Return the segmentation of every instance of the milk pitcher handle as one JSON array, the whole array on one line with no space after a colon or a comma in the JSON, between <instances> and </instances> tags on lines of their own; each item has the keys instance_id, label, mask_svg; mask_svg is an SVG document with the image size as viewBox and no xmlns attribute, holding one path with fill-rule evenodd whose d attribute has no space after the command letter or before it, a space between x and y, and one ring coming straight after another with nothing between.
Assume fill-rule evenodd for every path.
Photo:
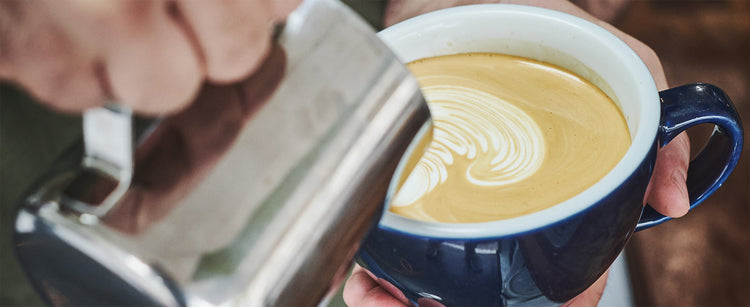
<instances>
[{"instance_id":1,"label":"milk pitcher handle","mask_svg":"<svg viewBox=\"0 0 750 307\"><path fill-rule=\"evenodd\" d=\"M79 170L62 195L62 203L70 209L74 209L77 213L97 217L102 217L118 202L128 189L133 173L133 122L131 109L117 104L109 104L105 106L86 110L83 115L83 137L85 153Z\"/></svg>"},{"instance_id":2,"label":"milk pitcher handle","mask_svg":"<svg viewBox=\"0 0 750 307\"><path fill-rule=\"evenodd\" d=\"M743 128L738 112L728 96L719 88L710 84L696 83L665 90L660 92L662 112L658 134L658 140L660 149L680 133L693 126L703 123L711 123L715 125L713 132L705 146L700 152L690 163L687 174L687 187L691 209L701 203L722 185L737 164L742 151L743 141ZM655 211L652 207L647 205L644 209L639 222L635 231L643 230L671 219Z\"/></svg>"}]
</instances>

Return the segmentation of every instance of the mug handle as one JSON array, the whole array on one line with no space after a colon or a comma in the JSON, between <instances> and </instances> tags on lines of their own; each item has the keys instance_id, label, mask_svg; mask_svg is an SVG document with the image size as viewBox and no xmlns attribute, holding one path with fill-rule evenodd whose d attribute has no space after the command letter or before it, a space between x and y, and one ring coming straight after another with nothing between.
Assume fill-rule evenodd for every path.
<instances>
[{"instance_id":1,"label":"mug handle","mask_svg":"<svg viewBox=\"0 0 750 307\"><path fill-rule=\"evenodd\" d=\"M680 133L695 125L703 123L711 123L715 125L713 132L705 146L689 165L686 182L689 196L690 209L694 208L721 186L738 162L743 144L743 127L736 109L728 96L719 88L710 84L696 83L665 90L660 92L662 114L658 134L660 149ZM672 219L657 212L652 207L647 205L644 209L635 230L640 231Z\"/></svg>"}]
</instances>

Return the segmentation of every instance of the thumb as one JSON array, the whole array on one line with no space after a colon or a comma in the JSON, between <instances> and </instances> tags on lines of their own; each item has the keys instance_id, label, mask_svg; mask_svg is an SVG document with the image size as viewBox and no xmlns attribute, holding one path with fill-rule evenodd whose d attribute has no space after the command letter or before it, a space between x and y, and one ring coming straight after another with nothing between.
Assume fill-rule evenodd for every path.
<instances>
[{"instance_id":1,"label":"thumb","mask_svg":"<svg viewBox=\"0 0 750 307\"><path fill-rule=\"evenodd\" d=\"M686 214L689 209L689 198L686 183L687 173L690 157L690 142L687 134L683 132L658 151L653 175L646 193L646 202L656 210L665 215L672 217L680 217Z\"/></svg>"}]
</instances>

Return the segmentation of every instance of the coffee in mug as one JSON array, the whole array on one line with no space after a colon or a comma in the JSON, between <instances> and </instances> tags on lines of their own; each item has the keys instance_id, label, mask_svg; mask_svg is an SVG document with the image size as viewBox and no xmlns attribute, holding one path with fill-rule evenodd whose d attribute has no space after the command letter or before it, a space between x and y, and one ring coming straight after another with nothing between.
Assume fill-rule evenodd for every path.
<instances>
[{"instance_id":1,"label":"coffee in mug","mask_svg":"<svg viewBox=\"0 0 750 307\"><path fill-rule=\"evenodd\" d=\"M601 89L574 73L555 65L526 58L493 53L466 53L421 59L409 63L408 67L417 78L430 107L434 123L433 138L426 151L413 154L408 163L414 165L413 171L408 175L391 203L390 212L419 220L450 223L473 223L507 219L542 210L564 201L582 192L606 175L624 155L630 145L628 127L618 106Z\"/></svg>"},{"instance_id":2,"label":"coffee in mug","mask_svg":"<svg viewBox=\"0 0 750 307\"><path fill-rule=\"evenodd\" d=\"M505 182L494 190L531 180L536 174L560 163L562 174L548 175L550 181L526 185L527 199L512 193L502 196L490 196L490 208L503 203L516 206L516 217L504 218L483 211L471 212L476 202L462 201L449 204L458 212L480 216L484 222L437 222L408 218L389 210L395 206L398 189L407 187L404 174L415 173L411 154L402 159L390 184L386 204L390 208L363 242L356 260L396 297L407 297L413 304L441 304L447 306L559 306L587 289L606 271L634 233L670 219L643 204L658 149L689 127L701 123L715 123L715 130L703 150L691 161L686 181L691 207L696 206L717 189L737 164L743 145L743 127L731 100L717 87L699 82L659 92L646 65L625 43L605 29L580 18L555 11L519 5L487 4L452 8L421 15L390 27L379 34L404 64L427 59L411 65L432 103L435 126L449 127L435 129L425 126L418 135L446 133L444 156L434 158L453 163L446 167L444 183L438 166L427 163L430 181L419 181L418 189L445 186L444 199L478 198L480 193L460 185ZM501 105L455 106L441 111L434 108L436 101L452 102L457 97L483 101L486 95ZM494 58L486 53L512 55L520 68L507 69L478 59L481 69L472 67L473 58ZM614 117L606 117L589 104L583 109L575 105L600 94L596 87L613 101L601 104L614 111ZM592 83L584 86L551 86L548 76L570 75L565 69ZM451 57L458 59L451 70L466 73L439 81L444 72L422 71L416 66L449 66L432 60L450 62ZM478 126L482 132L499 130L497 143L513 141L512 146L491 147L495 140L489 133L467 139ZM564 199L537 204L550 207L524 213L524 207L550 195ZM541 106L534 107L523 100L512 102L521 92L540 96ZM423 152L426 136L410 144L409 152ZM422 196L417 193L398 196L402 205ZM528 78L528 67L538 68L545 73ZM500 119L488 115L488 107L502 110ZM561 152L578 150L585 147L579 156L566 157ZM491 158L471 159L485 148ZM480 116L454 115L475 108ZM491 126L489 122L512 123L504 129ZM541 164L527 157L544 154ZM582 192L564 191L580 183ZM568 162L547 162L551 158L569 158ZM545 146L539 152L527 143ZM623 137L608 137L613 129ZM620 146L628 147L624 154L618 153ZM431 86L448 90L433 92ZM580 166L581 174L569 171ZM611 157L593 158L603 153ZM625 133L617 129L626 124ZM598 170L603 176L588 172ZM532 132L523 135L518 129ZM563 128L554 128L563 121Z\"/></svg>"}]
</instances>

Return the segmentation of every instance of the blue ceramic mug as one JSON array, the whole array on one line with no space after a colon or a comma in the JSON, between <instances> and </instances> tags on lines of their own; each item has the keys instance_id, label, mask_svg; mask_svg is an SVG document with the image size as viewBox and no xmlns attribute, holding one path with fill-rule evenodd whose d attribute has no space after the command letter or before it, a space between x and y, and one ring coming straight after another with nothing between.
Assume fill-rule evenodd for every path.
<instances>
[{"instance_id":1,"label":"blue ceramic mug","mask_svg":"<svg viewBox=\"0 0 750 307\"><path fill-rule=\"evenodd\" d=\"M452 8L416 17L386 29L379 35L404 62L435 56L471 52L490 52L522 56L561 66L587 79L604 91L618 105L625 116L632 142L624 157L604 178L583 192L566 201L541 211L510 219L483 223L450 224L419 221L386 212L378 225L365 240L356 260L394 291L399 291L413 302L437 301L447 306L557 304L569 300L585 290L604 273L624 247L633 233L670 219L642 205L658 149L687 128L700 123L713 123L716 127L705 148L690 164L687 180L691 207L696 206L716 190L728 176L738 161L743 141L741 121L732 103L720 88L706 84L692 84L659 92L647 68L635 52L611 33L585 20L559 12L533 7L497 4ZM393 195L396 185L392 183L388 196Z\"/></svg>"}]
</instances>

